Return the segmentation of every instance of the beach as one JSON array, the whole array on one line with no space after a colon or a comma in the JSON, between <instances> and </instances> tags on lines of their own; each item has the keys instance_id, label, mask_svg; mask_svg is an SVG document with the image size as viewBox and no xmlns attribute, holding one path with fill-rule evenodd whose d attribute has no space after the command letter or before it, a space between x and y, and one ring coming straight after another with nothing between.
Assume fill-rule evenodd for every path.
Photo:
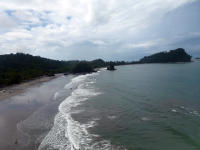
<instances>
[{"instance_id":1,"label":"beach","mask_svg":"<svg viewBox=\"0 0 200 150\"><path fill-rule=\"evenodd\" d=\"M34 87L32 86L37 86L42 83L45 82L50 81L50 80L55 78L59 76L61 76L61 74L55 74L55 76L47 77L49 76L44 76L37 78L33 80L31 80L17 84L12 85L1 88L0 89L0 102L2 101L10 98L21 94L27 90L29 88Z\"/></svg>"},{"instance_id":2,"label":"beach","mask_svg":"<svg viewBox=\"0 0 200 150\"><path fill-rule=\"evenodd\" d=\"M57 74L51 77L46 77L48 76L38 78L33 80L10 86L1 89L0 91L6 90L0 94L0 133L1 131L0 138L0 149L11 150L15 149L23 150L36 149L39 145L39 141L37 145L35 143L37 139L36 131L25 131L28 132L35 132L33 133L29 133L34 135L35 139L32 137L27 137L25 132L23 131L24 125L21 129L21 124L31 117L31 121L37 126L41 122L34 118L37 117L36 112L39 108L41 110L47 106L52 107L49 111L50 116L44 116L50 120L53 120L54 116L58 110L57 110L59 102L54 102L55 93L65 86L71 79L74 76L72 75L65 76L61 74ZM50 129L53 122L49 123L49 127L44 129L46 133ZM43 114L41 111L39 116ZM72 91L69 89L69 94ZM41 131L37 133L43 133ZM15 143L17 139L17 145Z\"/></svg>"},{"instance_id":3,"label":"beach","mask_svg":"<svg viewBox=\"0 0 200 150\"><path fill-rule=\"evenodd\" d=\"M58 111L58 108L61 102L71 95L72 91L76 88L67 87L64 92L64 96L59 96L59 98L55 97L59 94L60 90L64 88L66 84L68 84L74 77L87 74L88 73L80 73L78 74L69 74L65 76L62 74L55 74L55 76L44 76L17 84L4 87L0 89L0 143L0 149L13 150L13 149L20 150L24 150L37 149L42 141L46 135L51 129L53 127L54 121L55 116ZM95 71L97 71L102 68L96 68ZM17 145L15 143L17 139Z\"/></svg>"}]
</instances>

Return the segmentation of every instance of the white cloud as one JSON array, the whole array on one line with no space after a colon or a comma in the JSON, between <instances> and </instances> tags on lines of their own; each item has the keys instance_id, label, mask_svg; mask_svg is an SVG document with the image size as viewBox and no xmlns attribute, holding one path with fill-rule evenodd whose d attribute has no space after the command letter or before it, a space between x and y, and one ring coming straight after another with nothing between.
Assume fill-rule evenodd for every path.
<instances>
[{"instance_id":1,"label":"white cloud","mask_svg":"<svg viewBox=\"0 0 200 150\"><path fill-rule=\"evenodd\" d=\"M200 36L200 31L198 32L194 32L188 33L191 35Z\"/></svg>"},{"instance_id":2,"label":"white cloud","mask_svg":"<svg viewBox=\"0 0 200 150\"><path fill-rule=\"evenodd\" d=\"M0 10L0 30L8 29L12 29L13 28L18 27L18 25L16 21L11 17L9 16L4 12L1 12Z\"/></svg>"},{"instance_id":3,"label":"white cloud","mask_svg":"<svg viewBox=\"0 0 200 150\"><path fill-rule=\"evenodd\" d=\"M0 2L0 9L4 12L0 14L0 20L1 22L0 27L3 32L0 33L0 49L1 53L5 53L14 51L18 51L23 48L33 54L52 55L52 58L55 53L63 57L62 54L66 54L67 59L75 59L73 58L68 58L70 53L84 49L87 54L87 49L91 48L96 49L95 53L103 54L104 51L120 52L129 51L133 51L137 49L154 47L162 43L172 43L170 37L163 37L156 28L152 27L159 23L166 14L193 2L196 0L183 0L179 1L169 0L130 0L120 1L114 0L110 1L102 0L61 0L57 1L53 0L8 0ZM12 10L9 15L3 11L8 11ZM86 57L90 58L93 53L92 52ZM151 33L150 28L154 30ZM66 18L71 17L71 20ZM199 31L193 31L195 32L199 33ZM168 42L162 42L164 41L170 41ZM12 29L8 31L7 29Z\"/></svg>"},{"instance_id":4,"label":"white cloud","mask_svg":"<svg viewBox=\"0 0 200 150\"><path fill-rule=\"evenodd\" d=\"M26 11L25 11L20 10L11 14L13 15L18 19L24 21L29 21L31 17L32 14L30 12Z\"/></svg>"},{"instance_id":5,"label":"white cloud","mask_svg":"<svg viewBox=\"0 0 200 150\"><path fill-rule=\"evenodd\" d=\"M33 37L33 35L27 31L22 31L20 32L8 32L4 35L7 37L21 39L29 39Z\"/></svg>"},{"instance_id":6,"label":"white cloud","mask_svg":"<svg viewBox=\"0 0 200 150\"><path fill-rule=\"evenodd\" d=\"M100 40L91 40L90 42L94 43L92 44L102 45L106 45L106 43Z\"/></svg>"},{"instance_id":7,"label":"white cloud","mask_svg":"<svg viewBox=\"0 0 200 150\"><path fill-rule=\"evenodd\" d=\"M147 42L136 44L129 44L128 47L132 48L136 48L140 47L147 48L156 44L157 43L151 42L153 41L149 41Z\"/></svg>"}]
</instances>

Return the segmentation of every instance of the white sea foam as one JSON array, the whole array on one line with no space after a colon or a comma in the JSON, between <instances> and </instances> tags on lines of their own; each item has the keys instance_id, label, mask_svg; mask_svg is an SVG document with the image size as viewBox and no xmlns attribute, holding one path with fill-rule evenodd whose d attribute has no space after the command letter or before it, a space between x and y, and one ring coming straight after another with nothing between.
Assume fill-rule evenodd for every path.
<instances>
[{"instance_id":1,"label":"white sea foam","mask_svg":"<svg viewBox=\"0 0 200 150\"><path fill-rule=\"evenodd\" d=\"M150 121L151 119L147 117L141 117L140 119L143 121Z\"/></svg>"},{"instance_id":2,"label":"white sea foam","mask_svg":"<svg viewBox=\"0 0 200 150\"><path fill-rule=\"evenodd\" d=\"M59 91L55 93L54 98L54 100L57 100L57 98L60 94L62 91L63 90L59 90Z\"/></svg>"},{"instance_id":3,"label":"white sea foam","mask_svg":"<svg viewBox=\"0 0 200 150\"><path fill-rule=\"evenodd\" d=\"M68 114L67 119L68 124L67 129L67 133L69 137L70 142L73 144L74 148L78 149L90 147L90 143L91 143L94 136L94 135L88 133L87 128L92 127L97 124L96 123L95 120L93 120L85 124L81 124L77 121L73 120L73 119L70 114Z\"/></svg>"},{"instance_id":4,"label":"white sea foam","mask_svg":"<svg viewBox=\"0 0 200 150\"><path fill-rule=\"evenodd\" d=\"M65 136L66 131L67 121L63 115L63 114L59 112L56 116L54 121L54 125L53 127L41 143L38 149L40 150L53 149L66 150L70 150L71 148L71 147L68 135L66 134Z\"/></svg>"},{"instance_id":5,"label":"white sea foam","mask_svg":"<svg viewBox=\"0 0 200 150\"><path fill-rule=\"evenodd\" d=\"M100 141L95 143L87 150L92 150L90 149L95 150L126 150L126 148L122 146L114 146L110 143L111 142L106 140L102 140Z\"/></svg>"},{"instance_id":6,"label":"white sea foam","mask_svg":"<svg viewBox=\"0 0 200 150\"><path fill-rule=\"evenodd\" d=\"M101 150L122 149L126 149L123 147L115 147L111 145L110 141L105 140L101 140L96 142L93 141L93 138L98 137L100 137L97 135L88 133L87 129L96 125L97 125L96 120L98 120L101 118L93 118L92 121L90 121L85 124L81 124L73 119L69 113L68 118L67 135L65 136L68 136L71 143L71 150L77 150L81 149L88 150L94 149Z\"/></svg>"},{"instance_id":7,"label":"white sea foam","mask_svg":"<svg viewBox=\"0 0 200 150\"><path fill-rule=\"evenodd\" d=\"M172 109L172 112L176 112L176 110L174 109Z\"/></svg>"},{"instance_id":8,"label":"white sea foam","mask_svg":"<svg viewBox=\"0 0 200 150\"><path fill-rule=\"evenodd\" d=\"M179 111L183 110L181 111L185 111L188 112L184 114L189 114L193 115L198 116L200 117L200 113L197 111L190 108L190 109L183 106L173 105L181 110L179 110Z\"/></svg>"},{"instance_id":9,"label":"white sea foam","mask_svg":"<svg viewBox=\"0 0 200 150\"><path fill-rule=\"evenodd\" d=\"M117 117L115 116L108 116L109 119L115 119Z\"/></svg>"},{"instance_id":10,"label":"white sea foam","mask_svg":"<svg viewBox=\"0 0 200 150\"><path fill-rule=\"evenodd\" d=\"M54 119L54 115L51 113L46 113L49 111L49 107L55 104L51 103L53 104L49 104L45 105L34 112L34 114L30 116L26 119L18 123L17 126L19 132L18 135L18 141L22 147L25 146L29 145L27 144L32 144L38 141L41 141L41 138L44 137L44 134L48 134L41 131L46 131L52 128L53 124L52 123ZM27 138L24 138L25 137Z\"/></svg>"},{"instance_id":11,"label":"white sea foam","mask_svg":"<svg viewBox=\"0 0 200 150\"><path fill-rule=\"evenodd\" d=\"M89 76L93 76L93 74L88 74L84 75L80 75L72 79L72 83L78 82L82 82L83 81Z\"/></svg>"},{"instance_id":12,"label":"white sea foam","mask_svg":"<svg viewBox=\"0 0 200 150\"><path fill-rule=\"evenodd\" d=\"M87 124L81 124L73 119L71 116L71 112L70 112L72 107L75 107L80 104L81 101L85 101L87 99L92 96L97 96L95 95L101 94L96 92L92 89L82 89L86 86L84 84L80 84L76 90L72 92L71 96L69 97L64 101L63 101L59 107L59 111L64 115L66 120L67 120L68 125L67 126L67 131L65 134L69 137L69 141L70 141L73 149L73 147L77 149L78 149L82 147L84 144L84 147L88 147L90 141L91 143L92 139L92 135L88 134L87 129L87 127L91 127L96 124L95 123L94 121L90 122ZM76 82L78 81L76 80L75 80Z\"/></svg>"},{"instance_id":13,"label":"white sea foam","mask_svg":"<svg viewBox=\"0 0 200 150\"><path fill-rule=\"evenodd\" d=\"M91 76L91 74L87 75L83 75L73 78L71 82L65 86L65 89L73 87L77 87L71 94L71 96L70 96L63 101L59 106L59 113L56 115L53 128L51 130L44 139L41 144L39 148L39 150L48 149L55 149L64 150L72 149L70 150L83 148L86 149L91 149L95 147L99 143L93 143L93 138L98 137L98 135L90 134L87 129L97 125L96 121L100 119L101 118L94 118L84 124L82 124L77 121L73 119L72 114L77 113L84 111L84 110L75 111L71 108L73 108L77 106L82 104L80 103L91 97L101 94L101 93L95 91L91 86L91 84L95 83L95 80L91 79L90 79L86 81L87 77Z\"/></svg>"}]
</instances>

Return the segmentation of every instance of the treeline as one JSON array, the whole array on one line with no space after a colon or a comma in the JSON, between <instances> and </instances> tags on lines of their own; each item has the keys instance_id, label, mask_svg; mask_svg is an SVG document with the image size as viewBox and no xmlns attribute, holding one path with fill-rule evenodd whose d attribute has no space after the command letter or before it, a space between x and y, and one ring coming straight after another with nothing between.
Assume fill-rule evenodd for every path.
<instances>
[{"instance_id":1,"label":"treeline","mask_svg":"<svg viewBox=\"0 0 200 150\"><path fill-rule=\"evenodd\" d=\"M107 62L99 58L100 59L98 59L91 61L83 61L80 63L79 63L75 66L74 67L72 70L73 73L78 73L89 72L93 72L94 67L95 68L106 67L110 66L111 63L113 66L122 65L134 64L137 62L131 61L133 62L117 61L107 61Z\"/></svg>"},{"instance_id":2,"label":"treeline","mask_svg":"<svg viewBox=\"0 0 200 150\"><path fill-rule=\"evenodd\" d=\"M43 58L39 56L33 56L28 54L18 53L16 54L0 55L0 85L6 84L13 84L18 83L24 80L27 80L41 76L51 74L65 72L72 70L73 66L74 66L78 63L80 63L80 61L68 61L70 62L54 60Z\"/></svg>"},{"instance_id":3,"label":"treeline","mask_svg":"<svg viewBox=\"0 0 200 150\"><path fill-rule=\"evenodd\" d=\"M73 73L90 72L95 68L103 67L107 67L111 64L115 66L120 65L134 64L151 63L157 63L180 62L190 62L192 56L188 55L183 48L179 48L178 49L169 51L170 52L163 52L157 53L147 57L146 56L138 61L124 62L126 61L105 61L101 59L100 58L92 61L88 61L82 60L83 61L76 60L64 61L52 60L47 58L43 58L39 56L33 56L29 54L19 53L16 54L0 55L0 87L3 85L15 84L27 80L45 75L50 75L50 74L70 72Z\"/></svg>"},{"instance_id":4,"label":"treeline","mask_svg":"<svg viewBox=\"0 0 200 150\"><path fill-rule=\"evenodd\" d=\"M188 55L183 48L177 48L179 49L171 50L168 52L162 52L154 54L150 56L146 56L138 61L140 62L138 63L161 63L178 62L191 62L191 60L192 56Z\"/></svg>"},{"instance_id":5,"label":"treeline","mask_svg":"<svg viewBox=\"0 0 200 150\"><path fill-rule=\"evenodd\" d=\"M90 62L89 62L93 68L106 67L110 65L110 63L111 63L116 66L118 65L122 65L133 64L136 62L134 61L129 62L127 61L128 62L122 61L105 61L99 58L99 59L94 60Z\"/></svg>"},{"instance_id":6,"label":"treeline","mask_svg":"<svg viewBox=\"0 0 200 150\"><path fill-rule=\"evenodd\" d=\"M53 60L45 58L43 58L39 56L33 56L29 54L19 53L15 54L0 55L0 88L2 85L6 85L19 83L22 81L27 80L45 75L48 75L57 73L74 72L74 73L79 72L86 72L92 69L100 67L104 67L109 66L110 62L106 62L101 59L97 59L89 62L90 61L81 60L83 61L75 60L63 61ZM123 65L127 64L126 62L122 61L118 61L116 62L112 62L116 65Z\"/></svg>"}]
</instances>

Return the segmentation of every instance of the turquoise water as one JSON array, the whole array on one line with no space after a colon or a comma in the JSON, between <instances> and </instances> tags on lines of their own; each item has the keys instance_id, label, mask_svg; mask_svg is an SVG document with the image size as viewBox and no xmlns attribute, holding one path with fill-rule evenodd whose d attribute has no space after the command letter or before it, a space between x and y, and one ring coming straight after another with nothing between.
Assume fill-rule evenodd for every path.
<instances>
[{"instance_id":1,"label":"turquoise water","mask_svg":"<svg viewBox=\"0 0 200 150\"><path fill-rule=\"evenodd\" d=\"M117 66L117 71L108 71L104 69L95 74L83 75L73 78L71 82L65 85L65 89L73 89L71 96L67 97L59 106L59 111L54 120L54 126L43 140L39 148L40 149L103 149L156 150L196 150L200 149L200 76L200 62L195 62L191 63L161 64L143 64L139 65Z\"/></svg>"}]
</instances>

